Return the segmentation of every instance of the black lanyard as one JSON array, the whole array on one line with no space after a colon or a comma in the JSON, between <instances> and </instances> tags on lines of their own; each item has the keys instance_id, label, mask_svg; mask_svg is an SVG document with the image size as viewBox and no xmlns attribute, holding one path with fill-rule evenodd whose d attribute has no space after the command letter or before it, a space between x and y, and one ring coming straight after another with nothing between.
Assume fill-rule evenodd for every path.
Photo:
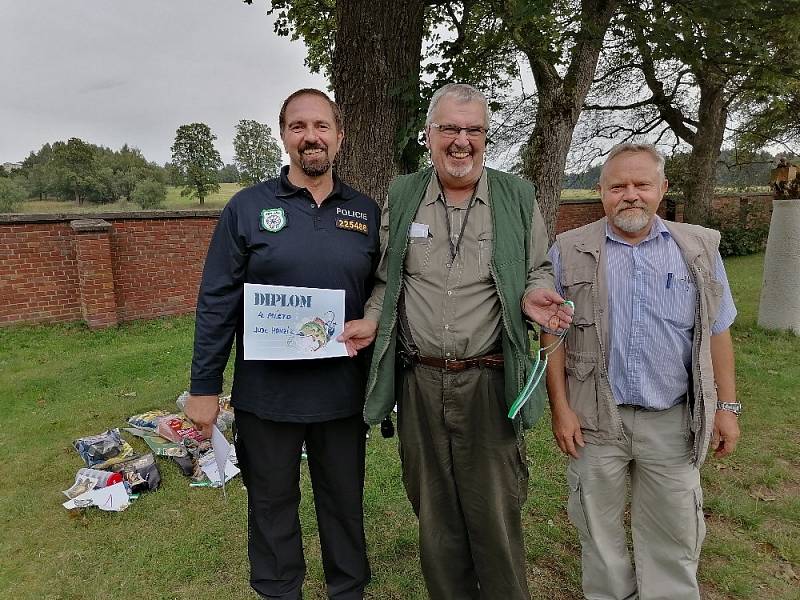
<instances>
[{"instance_id":1,"label":"black lanyard","mask_svg":"<svg viewBox=\"0 0 800 600\"><path fill-rule=\"evenodd\" d=\"M449 212L447 208L447 199L442 185L437 176L437 180L440 190L440 195L445 211L445 218L446 222L449 246L450 246L451 261L454 261L458 253L470 213L476 197L478 186L478 181L474 186L462 223L461 229L457 241L453 243Z\"/></svg>"}]
</instances>

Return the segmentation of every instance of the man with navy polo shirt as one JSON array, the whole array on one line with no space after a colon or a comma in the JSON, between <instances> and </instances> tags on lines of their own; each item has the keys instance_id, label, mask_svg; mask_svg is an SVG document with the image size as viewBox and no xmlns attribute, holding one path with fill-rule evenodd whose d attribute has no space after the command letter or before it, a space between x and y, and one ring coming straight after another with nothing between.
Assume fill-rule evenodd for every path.
<instances>
[{"instance_id":1,"label":"man with navy polo shirt","mask_svg":"<svg viewBox=\"0 0 800 600\"><path fill-rule=\"evenodd\" d=\"M598 187L606 217L583 227L560 234L550 252L557 292L574 303L574 318L563 345L549 356L547 379L554 435L561 451L570 456L567 478L569 486L568 514L579 533L582 549L583 593L590 600L696 600L700 598L696 575L705 529L699 470L710 447L718 458L734 452L740 433L737 418L741 407L736 401L733 346L729 329L736 312L719 250L719 232L696 225L664 221L655 214L669 184L664 175L664 158L650 145L622 144L612 149L602 170ZM623 522L627 480L630 480L633 561L631 565ZM561 330L543 334L542 345L556 344Z\"/></svg>"},{"instance_id":2,"label":"man with navy polo shirt","mask_svg":"<svg viewBox=\"0 0 800 600\"><path fill-rule=\"evenodd\" d=\"M198 298L190 399L185 413L208 434L216 418L224 370L235 338L236 354L232 393L236 427L236 451L248 495L248 546L251 571L250 584L262 598L294 600L301 598L305 567L298 511L301 446L305 441L314 496L328 596L340 600L361 599L370 577L363 527L363 490L366 429L361 417L368 356L354 340L347 343L351 357L287 361L245 361L242 343L243 283L267 284L345 290L345 321L361 318L373 284L373 273L379 258L380 211L374 201L341 182L330 169L344 136L339 108L321 91L305 88L290 95L282 106L279 120L282 142L291 160L278 177L238 192L223 210L209 248Z\"/></svg>"}]
</instances>

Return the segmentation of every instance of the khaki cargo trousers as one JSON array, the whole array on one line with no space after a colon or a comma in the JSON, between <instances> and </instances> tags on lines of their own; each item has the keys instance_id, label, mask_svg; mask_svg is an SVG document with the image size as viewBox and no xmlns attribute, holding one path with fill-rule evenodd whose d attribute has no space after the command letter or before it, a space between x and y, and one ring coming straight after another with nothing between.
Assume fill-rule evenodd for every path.
<instances>
[{"instance_id":1,"label":"khaki cargo trousers","mask_svg":"<svg viewBox=\"0 0 800 600\"><path fill-rule=\"evenodd\" d=\"M427 590L432 600L529 600L521 522L521 508L527 497L528 472L523 442L518 440L511 421L506 416L502 371L484 368L455 372L419 365L399 370L398 430L404 483L408 497L419 520L420 559Z\"/></svg>"},{"instance_id":2,"label":"khaki cargo trousers","mask_svg":"<svg viewBox=\"0 0 800 600\"><path fill-rule=\"evenodd\" d=\"M701 547L705 534L699 470L692 465L687 422L686 402L664 411L654 411L628 406L619 407L626 439L601 445L588 443L580 452L580 459L570 459L567 475L570 492L568 503L569 518L578 531L582 547L583 593L588 600L696 600L700 598L696 575ZM631 520L634 568L627 549L623 518L626 501L626 481L629 476L631 489Z\"/></svg>"}]
</instances>

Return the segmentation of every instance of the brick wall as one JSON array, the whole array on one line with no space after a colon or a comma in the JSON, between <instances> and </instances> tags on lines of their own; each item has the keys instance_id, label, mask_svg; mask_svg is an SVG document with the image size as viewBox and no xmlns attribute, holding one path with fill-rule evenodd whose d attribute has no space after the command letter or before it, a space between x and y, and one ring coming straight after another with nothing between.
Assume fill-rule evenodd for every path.
<instances>
[{"instance_id":1,"label":"brick wall","mask_svg":"<svg viewBox=\"0 0 800 600\"><path fill-rule=\"evenodd\" d=\"M81 311L76 250L73 242L74 234L68 221L38 223L0 223L0 324L19 321L37 321L56 322L81 320Z\"/></svg>"},{"instance_id":2,"label":"brick wall","mask_svg":"<svg viewBox=\"0 0 800 600\"><path fill-rule=\"evenodd\" d=\"M86 214L60 215L0 215L0 325L18 322L61 322L83 320L92 328L112 326L119 322L193 312L207 246L220 210L172 211L97 214L88 219ZM747 225L769 223L772 207L771 194L722 196L715 199L714 211L727 221ZM566 201L561 205L556 226L559 232L586 224L603 216L602 206L597 199ZM682 205L671 208L666 200L658 212L663 216L682 220Z\"/></svg>"},{"instance_id":3,"label":"brick wall","mask_svg":"<svg viewBox=\"0 0 800 600\"><path fill-rule=\"evenodd\" d=\"M92 328L106 327L123 321L186 313L194 310L197 290L208 243L219 214L218 210L126 213L90 215L8 215L0 217L0 325L17 322L59 322L83 320Z\"/></svg>"}]
</instances>

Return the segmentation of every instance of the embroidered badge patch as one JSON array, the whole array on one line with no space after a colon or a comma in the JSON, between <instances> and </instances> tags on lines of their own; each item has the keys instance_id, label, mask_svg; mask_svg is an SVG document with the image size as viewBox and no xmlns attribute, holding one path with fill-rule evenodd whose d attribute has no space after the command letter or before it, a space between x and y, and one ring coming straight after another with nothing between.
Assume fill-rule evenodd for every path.
<instances>
[{"instance_id":1,"label":"embroidered badge patch","mask_svg":"<svg viewBox=\"0 0 800 600\"><path fill-rule=\"evenodd\" d=\"M348 219L336 218L336 227L342 229L359 232L363 234L368 235L368 227L367 223L366 223L352 219Z\"/></svg>"},{"instance_id":2,"label":"embroidered badge patch","mask_svg":"<svg viewBox=\"0 0 800 600\"><path fill-rule=\"evenodd\" d=\"M262 209L260 216L260 222L259 226L261 230L271 232L277 232L284 228L287 224L287 219L283 208L275 208L271 209Z\"/></svg>"}]
</instances>

